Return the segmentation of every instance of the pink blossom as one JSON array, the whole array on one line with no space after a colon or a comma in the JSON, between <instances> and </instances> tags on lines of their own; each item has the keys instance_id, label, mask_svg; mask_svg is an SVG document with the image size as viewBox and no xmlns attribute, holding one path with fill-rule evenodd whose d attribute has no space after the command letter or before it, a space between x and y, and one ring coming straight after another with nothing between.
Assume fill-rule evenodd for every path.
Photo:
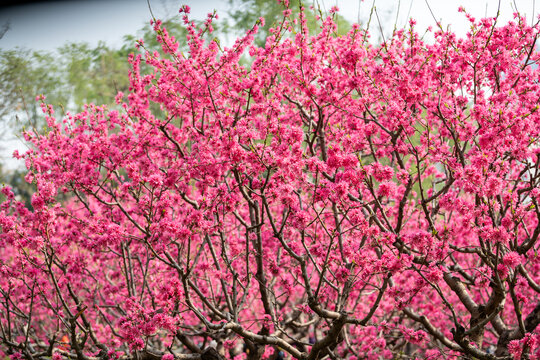
<instances>
[{"instance_id":1,"label":"pink blossom","mask_svg":"<svg viewBox=\"0 0 540 360\"><path fill-rule=\"evenodd\" d=\"M427 272L426 277L430 282L432 282L436 283L442 279L443 275L443 273L441 269L437 267L433 267Z\"/></svg>"},{"instance_id":2,"label":"pink blossom","mask_svg":"<svg viewBox=\"0 0 540 360\"><path fill-rule=\"evenodd\" d=\"M513 268L520 264L521 262L521 258L519 254L513 251L508 253L503 256L503 264L509 267Z\"/></svg>"},{"instance_id":3,"label":"pink blossom","mask_svg":"<svg viewBox=\"0 0 540 360\"><path fill-rule=\"evenodd\" d=\"M414 19L380 44L358 23L339 35L335 18L284 8L284 17L266 33L262 19L225 47L208 37L217 16L212 12L201 22L192 21L186 5L180 9L183 34L179 40L158 20L151 21L159 48L138 41L138 53L130 55L129 91L116 94L114 110L91 103L75 114L58 112L40 95L37 99L47 131L24 131L29 150L16 154L29 170L24 179L36 187L29 209L9 187L3 188L0 209L0 309L2 328L0 357L47 357L50 342L55 360L81 350L84 356L134 359L145 351L168 360L196 355L210 344L226 358L272 357L278 346L287 358L318 358L328 356L379 359L406 355L421 358L489 357L489 344L505 344L504 335L487 325L482 346L465 337L461 343L450 330L459 324L468 335L476 309L489 306L493 298L505 302L493 307L501 328L516 329L521 317L530 332L508 343L508 354L519 358L525 348L532 359L539 352L538 329L529 329L538 301L533 284L540 282L540 258L536 255L539 203L538 139L540 132L538 48L539 25L518 17L507 24L465 15L472 30L462 38L443 27L435 27L428 40L416 32ZM345 321L346 336L334 330ZM77 344L72 344L74 318Z\"/></svg>"}]
</instances>

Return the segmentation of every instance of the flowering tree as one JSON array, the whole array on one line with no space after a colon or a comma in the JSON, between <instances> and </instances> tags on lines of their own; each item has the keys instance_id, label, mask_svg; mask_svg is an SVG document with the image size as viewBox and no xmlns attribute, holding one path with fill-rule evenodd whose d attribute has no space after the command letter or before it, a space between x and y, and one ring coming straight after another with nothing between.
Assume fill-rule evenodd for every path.
<instances>
[{"instance_id":1,"label":"flowering tree","mask_svg":"<svg viewBox=\"0 0 540 360\"><path fill-rule=\"evenodd\" d=\"M0 300L0 350L14 359L138 359L293 358L314 360L326 358L461 357L481 359L538 358L540 350L540 258L538 254L540 227L540 132L537 36L539 30L517 15L515 21L498 28L495 19L470 20L471 30L464 40L440 29L428 44L415 33L413 23L379 46L371 46L368 34L355 25L346 36L335 36L333 18L322 19L319 33L309 37L303 13L294 20L288 10L262 48L251 45L257 25L228 49L202 39L211 28L212 15L201 29L191 24L183 7L190 54L179 53L177 43L157 21L154 25L164 53L146 53L143 60L154 69L151 74L140 74L141 56L131 56L130 92L125 102L121 93L116 98L122 112L90 105L81 113L56 120L52 107L41 102L49 127L47 134L24 133L32 148L22 156L29 171L26 179L37 184L31 211L15 200L9 188L2 189L8 200L1 205ZM238 64L243 53L249 52L250 66Z\"/></svg>"}]
</instances>

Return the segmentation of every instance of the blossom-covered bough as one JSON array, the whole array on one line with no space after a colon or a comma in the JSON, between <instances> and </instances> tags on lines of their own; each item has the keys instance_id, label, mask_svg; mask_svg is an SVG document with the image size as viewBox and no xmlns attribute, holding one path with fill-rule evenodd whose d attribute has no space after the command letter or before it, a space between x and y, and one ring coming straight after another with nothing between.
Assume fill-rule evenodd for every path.
<instances>
[{"instance_id":1,"label":"blossom-covered bough","mask_svg":"<svg viewBox=\"0 0 540 360\"><path fill-rule=\"evenodd\" d=\"M354 25L348 35L336 36L333 18L322 19L319 31L310 37L303 14L295 20L287 10L262 49L251 45L257 25L228 49L202 39L211 22L199 29L185 17L190 52L182 53L158 20L154 25L164 52L131 57L131 93L118 96L119 111L91 105L78 114L55 119L52 107L42 103L49 129L44 133L25 132L32 149L21 155L29 170L27 180L37 184L30 211L17 201L8 187L3 190L8 200L0 206L0 350L14 359L136 359L295 358L299 359L458 358L491 359L540 357L540 265L538 237L540 233L540 147L538 26L528 26L523 17L499 27L494 19L470 20L471 32L462 40L449 31L435 30L433 41L425 42L410 28L399 30L381 46L371 46L367 32ZM141 75L141 60L153 70Z\"/></svg>"}]
</instances>

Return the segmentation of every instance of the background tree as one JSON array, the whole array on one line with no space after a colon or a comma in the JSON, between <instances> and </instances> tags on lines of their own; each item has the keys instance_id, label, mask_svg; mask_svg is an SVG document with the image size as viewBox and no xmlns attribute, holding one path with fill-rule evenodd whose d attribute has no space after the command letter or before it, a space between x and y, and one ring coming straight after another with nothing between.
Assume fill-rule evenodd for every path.
<instances>
[{"instance_id":1,"label":"background tree","mask_svg":"<svg viewBox=\"0 0 540 360\"><path fill-rule=\"evenodd\" d=\"M229 0L229 4L230 10L228 14L229 18L227 24L227 28L230 32L238 34L249 28L258 21L261 17L265 19L265 23L260 28L255 37L255 43L259 46L263 46L269 34L269 29L273 28L283 20L283 11L289 8L294 16L298 17L301 6L307 9L313 7L314 11L306 12L307 25L311 32L315 33L319 31L320 24L316 19L317 16L325 16L329 9L322 9L321 5L318 1L314 3L308 1L294 0L287 2L286 6L284 2L275 1L253 0ZM341 15L335 14L336 20L337 32L342 35L347 33L350 28L350 24Z\"/></svg>"},{"instance_id":2,"label":"background tree","mask_svg":"<svg viewBox=\"0 0 540 360\"><path fill-rule=\"evenodd\" d=\"M17 50L0 50L0 83L2 84L0 92L1 99L0 112L4 132L16 128L20 131L22 126L32 127L41 122L41 110L35 100L37 94L49 93L51 103L57 106L66 103L68 99L68 92L64 84L62 69L57 62L55 57L49 53L21 49Z\"/></svg>"},{"instance_id":3,"label":"background tree","mask_svg":"<svg viewBox=\"0 0 540 360\"><path fill-rule=\"evenodd\" d=\"M59 57L64 73L62 77L66 84L72 105L65 104L76 111L81 111L84 104L92 103L112 105L116 94L120 91L127 91L128 87L127 75L129 70L126 60L131 50L125 46L120 49L112 49L100 43L96 48L90 48L89 44L81 43L70 43L58 49Z\"/></svg>"}]
</instances>

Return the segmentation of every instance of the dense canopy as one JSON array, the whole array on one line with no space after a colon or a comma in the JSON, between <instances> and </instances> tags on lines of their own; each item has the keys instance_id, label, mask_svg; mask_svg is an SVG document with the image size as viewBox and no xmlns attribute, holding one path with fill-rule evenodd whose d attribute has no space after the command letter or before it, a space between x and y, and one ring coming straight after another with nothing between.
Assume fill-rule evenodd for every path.
<instances>
[{"instance_id":1,"label":"dense canopy","mask_svg":"<svg viewBox=\"0 0 540 360\"><path fill-rule=\"evenodd\" d=\"M31 150L19 155L28 167L27 180L37 185L30 211L6 187L2 190L8 199L0 209L0 351L14 359L144 359L153 360L229 358L367 359L390 358L538 358L540 351L540 259L538 255L540 230L539 113L538 26L529 26L522 17L498 27L495 19L470 20L471 29L465 39L440 29L433 32L433 41L425 41L414 31L414 22L377 47L369 44L369 34L356 25L345 36L336 34L332 16L320 20L319 32L309 36L303 11L297 19L287 10L262 47L252 45L259 23L227 49L205 39L214 15L200 28L191 23L184 6L189 52L179 52L177 42L158 21L153 24L163 51L131 56L130 93L116 96L120 111L90 104L81 112L56 119L53 108L40 98L48 126L48 132L25 131ZM153 71L140 73L141 61Z\"/></svg>"}]
</instances>

